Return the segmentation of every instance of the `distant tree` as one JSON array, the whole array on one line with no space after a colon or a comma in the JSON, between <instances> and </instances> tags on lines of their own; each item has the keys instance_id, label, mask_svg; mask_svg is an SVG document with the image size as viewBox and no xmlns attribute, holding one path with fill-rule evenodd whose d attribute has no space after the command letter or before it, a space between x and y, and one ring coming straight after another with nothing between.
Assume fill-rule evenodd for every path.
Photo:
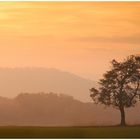
<instances>
[{"instance_id":1,"label":"distant tree","mask_svg":"<svg viewBox=\"0 0 140 140\"><path fill-rule=\"evenodd\" d=\"M99 87L98 89L92 88L90 90L90 95L94 102L95 103L99 103L103 104L107 106L112 106L115 108L120 110L121 116L121 121L120 125L123 126L127 125L126 124L125 117L125 108L134 107L134 106L140 99L140 57L132 55L132 56L127 57L123 62L119 62L115 60L112 60L111 65L112 63L112 67L111 70L106 72L103 76L103 79L100 79L99 83Z\"/></svg>"}]
</instances>

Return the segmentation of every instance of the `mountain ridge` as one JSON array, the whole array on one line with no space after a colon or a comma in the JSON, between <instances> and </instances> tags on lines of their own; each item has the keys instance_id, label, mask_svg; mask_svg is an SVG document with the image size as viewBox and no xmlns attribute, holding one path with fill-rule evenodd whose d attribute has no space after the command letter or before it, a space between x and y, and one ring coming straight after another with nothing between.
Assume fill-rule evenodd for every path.
<instances>
[{"instance_id":1,"label":"mountain ridge","mask_svg":"<svg viewBox=\"0 0 140 140\"><path fill-rule=\"evenodd\" d=\"M46 68L24 67L22 68L0 68L0 86L1 84L0 93L3 95L9 97L14 97L20 93L23 92L27 92L31 93L36 92L51 92L62 93L66 94L71 95L80 100L86 102L91 101L90 97L89 96L89 90L92 86L97 85L94 81L87 79L84 78L71 73L53 68Z\"/></svg>"}]
</instances>

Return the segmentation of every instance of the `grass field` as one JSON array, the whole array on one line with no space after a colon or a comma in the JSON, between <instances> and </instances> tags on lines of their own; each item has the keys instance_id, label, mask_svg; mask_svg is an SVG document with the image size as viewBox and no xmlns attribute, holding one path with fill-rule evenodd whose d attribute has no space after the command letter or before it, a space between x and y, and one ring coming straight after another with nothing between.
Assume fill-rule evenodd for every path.
<instances>
[{"instance_id":1,"label":"grass field","mask_svg":"<svg viewBox=\"0 0 140 140\"><path fill-rule=\"evenodd\" d=\"M140 138L140 126L130 127L11 127L5 126L7 127L0 127L0 138Z\"/></svg>"}]
</instances>

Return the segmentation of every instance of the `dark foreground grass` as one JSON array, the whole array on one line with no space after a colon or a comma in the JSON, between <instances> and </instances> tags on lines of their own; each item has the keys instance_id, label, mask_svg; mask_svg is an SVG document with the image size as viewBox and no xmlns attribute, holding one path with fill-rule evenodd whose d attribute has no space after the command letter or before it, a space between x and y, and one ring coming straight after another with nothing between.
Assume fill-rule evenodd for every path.
<instances>
[{"instance_id":1,"label":"dark foreground grass","mask_svg":"<svg viewBox=\"0 0 140 140\"><path fill-rule=\"evenodd\" d=\"M0 138L140 138L140 126L130 127L11 127L5 126L7 127L0 127Z\"/></svg>"}]
</instances>

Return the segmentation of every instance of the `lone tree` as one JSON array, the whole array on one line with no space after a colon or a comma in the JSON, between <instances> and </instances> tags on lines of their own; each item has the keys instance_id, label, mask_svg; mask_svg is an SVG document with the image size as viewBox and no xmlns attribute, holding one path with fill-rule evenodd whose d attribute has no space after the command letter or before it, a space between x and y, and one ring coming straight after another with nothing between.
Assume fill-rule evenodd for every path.
<instances>
[{"instance_id":1,"label":"lone tree","mask_svg":"<svg viewBox=\"0 0 140 140\"><path fill-rule=\"evenodd\" d=\"M112 106L117 109L120 110L121 116L121 121L120 125L123 126L127 125L126 124L125 119L125 108L134 107L138 100L139 102L140 98L140 57L132 55L132 56L127 57L123 62L119 62L115 60L112 60L111 62L112 66L110 71L108 71L103 75L103 79L100 79L99 84L99 89L91 88L90 90L91 94L90 95L94 102L95 103L99 103L103 104L107 106Z\"/></svg>"}]
</instances>

